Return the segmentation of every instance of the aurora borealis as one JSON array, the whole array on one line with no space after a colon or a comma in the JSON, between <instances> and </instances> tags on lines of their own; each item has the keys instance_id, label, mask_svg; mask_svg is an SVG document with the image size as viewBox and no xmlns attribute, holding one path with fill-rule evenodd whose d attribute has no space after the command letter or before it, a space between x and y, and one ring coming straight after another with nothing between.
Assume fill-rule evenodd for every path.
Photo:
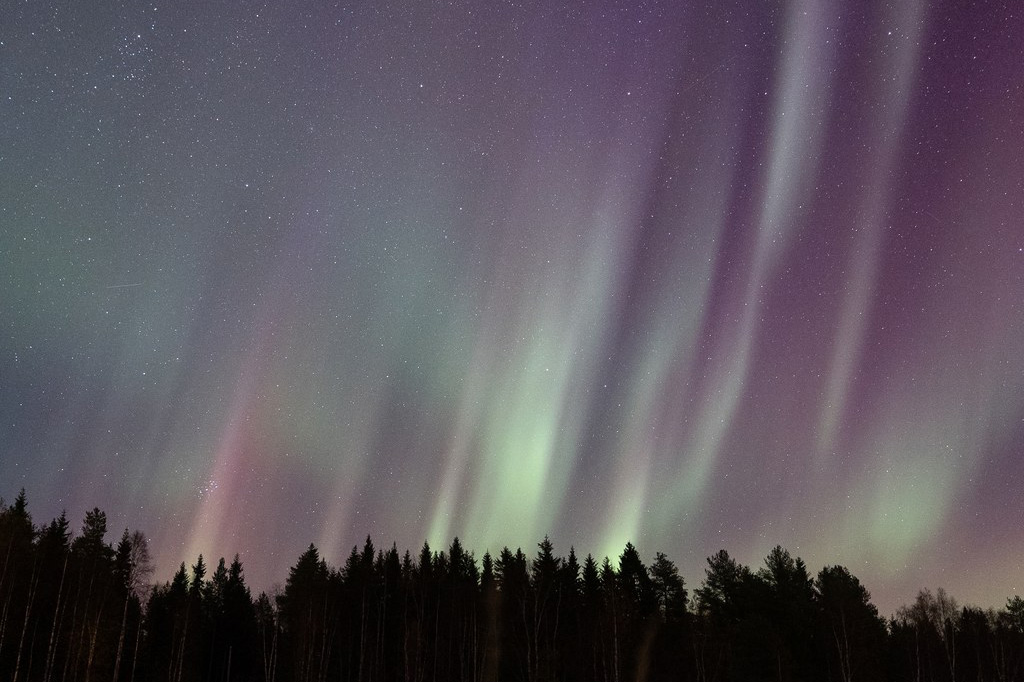
<instances>
[{"instance_id":1,"label":"aurora borealis","mask_svg":"<svg viewBox=\"0 0 1024 682\"><path fill-rule=\"evenodd\" d=\"M197 556L241 555L250 585L269 589L311 541L335 565L369 533L379 546L444 548L455 535L479 554L551 539L558 550L614 556L630 539L646 558L666 551L692 588L701 582L704 558L721 548L754 565L779 543L813 567L844 563L868 586L884 614L929 585L986 607L1024 589L1024 32L1017 3L838 2L300 3L62 3L9 1L0 11L0 495L10 501L24 486L37 524L67 510L76 528L86 509L104 508L114 535L128 524L148 533L160 580Z\"/></svg>"}]
</instances>

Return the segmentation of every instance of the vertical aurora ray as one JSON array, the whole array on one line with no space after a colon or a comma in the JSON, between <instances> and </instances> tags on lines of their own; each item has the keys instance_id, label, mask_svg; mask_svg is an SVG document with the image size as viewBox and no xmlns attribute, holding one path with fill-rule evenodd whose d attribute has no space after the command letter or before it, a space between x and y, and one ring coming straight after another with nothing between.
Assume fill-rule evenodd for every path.
<instances>
[{"instance_id":1,"label":"vertical aurora ray","mask_svg":"<svg viewBox=\"0 0 1024 682\"><path fill-rule=\"evenodd\" d=\"M995 296L987 306L971 307L962 300L932 300L913 314L915 333L890 349L894 357L874 360L886 366L885 382L873 392L869 409L873 411L854 456L866 465L861 475L846 482L857 502L842 521L843 533L835 542L848 552L870 556L887 570L894 571L917 564L940 551L935 539L945 537L975 496L992 492L978 486L984 463L1012 441L1012 414L1020 415L1024 402L1020 397L1024 382L1024 363L1009 348L1024 330L1020 317L1011 313L1013 304ZM947 267L984 269L975 280L981 289L1003 290L1009 267L986 267L974 250L954 246L942 258L939 274ZM991 205L966 190L958 199L961 224L949 228L963 230L972 222L998 223ZM961 362L966 352L977 356L969 371Z\"/></svg>"},{"instance_id":2,"label":"vertical aurora ray","mask_svg":"<svg viewBox=\"0 0 1024 682\"><path fill-rule=\"evenodd\" d=\"M919 52L920 33L925 20L922 2L900 4L894 16L885 18L878 30L886 29L889 39L894 42L892 64L884 67L892 73L871 79L879 90L872 97L888 103L864 138L872 157L866 165L870 176L863 190L852 230L855 234L847 283L841 307L841 311L818 429L819 462L827 463L827 454L833 448L871 315L870 307L875 289L883 242L884 223L893 198L889 189L911 96L913 92ZM889 27L897 28L895 40Z\"/></svg>"},{"instance_id":3,"label":"vertical aurora ray","mask_svg":"<svg viewBox=\"0 0 1024 682\"><path fill-rule=\"evenodd\" d=\"M661 532L678 532L688 515L696 511L696 494L681 514L665 511L664 495L678 495L678 488L665 492L665 473L673 471L685 450L687 401L696 382L691 374L707 309L726 212L726 189L732 181L736 145L730 122L717 115L714 103L706 108L697 138L704 147L695 156L727 159L710 172L682 178L692 184L676 208L663 207L659 219L671 230L680 231L689 238L676 241L665 257L670 271L650 295L639 323L649 331L630 358L631 365L623 373L630 378L627 396L628 414L610 448L627 454L616 460L618 467L603 524L599 556L615 556L628 541L634 541L650 526ZM688 467L680 476L679 485L704 479L705 474Z\"/></svg>"},{"instance_id":4,"label":"vertical aurora ray","mask_svg":"<svg viewBox=\"0 0 1024 682\"><path fill-rule=\"evenodd\" d=\"M242 365L223 429L214 454L213 463L207 479L201 486L199 506L192 521L185 552L185 557L194 557L200 554L213 557L218 548L226 545L228 526L238 523L237 507L233 509L243 495L237 486L240 467L244 465L244 452L247 442L245 437L251 415L253 395L258 375L259 350L249 352Z\"/></svg>"},{"instance_id":5,"label":"vertical aurora ray","mask_svg":"<svg viewBox=\"0 0 1024 682\"><path fill-rule=\"evenodd\" d=\"M667 501L674 517L699 506L719 458L720 450L745 391L754 343L759 328L765 288L772 286L778 264L790 240L800 212L799 198L812 188L820 157L824 130L819 120L830 99L832 50L821 40L835 9L815 3L794 3L787 8L783 59L773 111L767 168L756 224L754 254L749 274L731 313L712 339L705 371L707 375L707 388L696 407L695 424L683 450L682 465L674 477L676 484Z\"/></svg>"},{"instance_id":6,"label":"vertical aurora ray","mask_svg":"<svg viewBox=\"0 0 1024 682\"><path fill-rule=\"evenodd\" d=\"M467 509L464 537L486 546L504 541L510 536L525 544L557 519L568 476L574 465L579 438L601 346L602 326L613 289L606 273L615 271L616 234L598 212L596 234L580 243L573 233L565 230L563 249L581 249L580 272L542 268L538 290L512 302L516 323L510 327L484 327L477 354L485 358L483 375L471 376L460 423L473 421L478 427L468 434L459 433L455 446L473 448L480 454L466 501ZM448 480L457 475L466 458L457 450L450 454ZM442 506L435 515L434 525L443 524L450 507L449 483ZM504 325L509 301L503 298L501 316L492 322ZM509 270L507 276L517 278L523 275ZM538 284L518 283L529 290ZM493 348L504 349L495 355Z\"/></svg>"},{"instance_id":7,"label":"vertical aurora ray","mask_svg":"<svg viewBox=\"0 0 1024 682\"><path fill-rule=\"evenodd\" d=\"M503 243L488 308L480 329L456 431L448 452L440 497L433 514L431 540L441 542L454 509L463 504L468 512L460 536L484 547L514 539L525 544L557 523L585 442L583 431L599 394L606 347L623 295L624 277L635 241L634 226L643 220L642 199L657 170L652 160L663 133L656 119L632 104L630 91L619 87L608 94L619 103L621 121L613 127L609 139L582 165L569 165L556 156L535 166L531 158L550 158L553 150L528 147L515 174L517 191L501 222L511 238ZM523 234L538 234L555 258L540 262L522 257L517 239ZM659 115L668 108L672 82L645 84L647 101ZM658 65L644 63L652 57L641 50L624 80L637 80L649 70L658 71ZM550 184L539 183L535 177L552 179ZM663 67L672 61L659 54ZM508 298L506 291L525 292ZM462 424L476 424L471 431Z\"/></svg>"}]
</instances>

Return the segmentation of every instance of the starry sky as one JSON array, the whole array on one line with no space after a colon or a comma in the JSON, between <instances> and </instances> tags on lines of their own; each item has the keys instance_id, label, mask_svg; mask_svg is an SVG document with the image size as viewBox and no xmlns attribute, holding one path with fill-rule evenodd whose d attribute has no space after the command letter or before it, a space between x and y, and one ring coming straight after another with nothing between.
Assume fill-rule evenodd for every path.
<instances>
[{"instance_id":1,"label":"starry sky","mask_svg":"<svg viewBox=\"0 0 1024 682\"><path fill-rule=\"evenodd\" d=\"M941 586L962 601L997 607L1024 588L1024 13L1015 2L792 0L781 2L519 2L69 3L2 1L0 35L0 492L9 502L24 486L37 523L67 510L75 526L93 505L107 511L113 541L128 524L150 536L159 580L183 561L240 553L253 589L270 589L311 541L336 565L370 533L379 546L446 548L454 535L477 552L534 544L548 533L558 550L616 557L628 539L648 558L666 551L692 588L703 578L704 558L721 548L754 566L778 543L811 566L844 563L867 585L884 614L913 599L919 588Z\"/></svg>"}]
</instances>

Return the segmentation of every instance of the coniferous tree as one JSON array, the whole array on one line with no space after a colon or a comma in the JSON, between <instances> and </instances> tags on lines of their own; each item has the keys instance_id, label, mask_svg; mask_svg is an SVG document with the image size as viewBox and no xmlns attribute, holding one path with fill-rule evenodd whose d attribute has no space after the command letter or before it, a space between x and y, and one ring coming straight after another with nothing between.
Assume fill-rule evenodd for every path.
<instances>
[{"instance_id":1,"label":"coniferous tree","mask_svg":"<svg viewBox=\"0 0 1024 682\"><path fill-rule=\"evenodd\" d=\"M733 651L743 614L743 597L752 578L749 568L741 565L724 549L707 559L704 583L695 591L698 620L693 642L698 679L703 681L731 679L730 665L734 658Z\"/></svg>"},{"instance_id":2,"label":"coniferous tree","mask_svg":"<svg viewBox=\"0 0 1024 682\"><path fill-rule=\"evenodd\" d=\"M518 547L514 555L507 547L503 547L495 564L496 583L501 596L499 616L502 647L499 667L501 679L518 679L531 680L531 657L528 608L530 596L530 584L526 557Z\"/></svg>"},{"instance_id":3,"label":"coniferous tree","mask_svg":"<svg viewBox=\"0 0 1024 682\"><path fill-rule=\"evenodd\" d=\"M587 554L581 572L581 592L582 646L586 660L583 665L584 679L600 680L604 669L604 650L602 638L602 625L605 603L600 570L592 554Z\"/></svg>"},{"instance_id":4,"label":"coniferous tree","mask_svg":"<svg viewBox=\"0 0 1024 682\"><path fill-rule=\"evenodd\" d=\"M237 553L228 568L227 577L222 594L221 607L222 627L219 628L222 651L219 658L222 662L226 659L225 674L219 678L229 681L255 679L258 669L255 663L259 657L256 612L250 591L245 581L243 567Z\"/></svg>"},{"instance_id":5,"label":"coniferous tree","mask_svg":"<svg viewBox=\"0 0 1024 682\"><path fill-rule=\"evenodd\" d=\"M42 600L37 611L40 615L39 624L46 630L48 622L49 634L40 679L47 682L52 678L59 648L66 636L65 615L70 584L68 569L71 557L70 546L70 523L62 510L60 517L53 519L50 524L40 531L37 548L40 563L44 567L43 586L41 593ZM31 671L30 677L37 677L38 665L35 671Z\"/></svg>"},{"instance_id":6,"label":"coniferous tree","mask_svg":"<svg viewBox=\"0 0 1024 682\"><path fill-rule=\"evenodd\" d=\"M879 617L876 607L870 602L870 594L846 568L841 566L826 566L819 572L815 582L815 599L818 606L820 641L828 665L829 677L843 682L866 681L881 679L883 670L880 657L886 637L884 621Z\"/></svg>"},{"instance_id":7,"label":"coniferous tree","mask_svg":"<svg viewBox=\"0 0 1024 682\"><path fill-rule=\"evenodd\" d=\"M681 622L685 619L687 612L688 595L683 578L679 575L678 568L665 554L658 552L649 570L654 598L658 608L666 622L671 623Z\"/></svg>"},{"instance_id":8,"label":"coniferous tree","mask_svg":"<svg viewBox=\"0 0 1024 682\"><path fill-rule=\"evenodd\" d=\"M660 620L660 627L652 646L651 679L677 680L690 678L695 670L690 643L692 638L690 615L687 609L688 595L684 582L675 564L664 554L658 551L649 569L651 581Z\"/></svg>"},{"instance_id":9,"label":"coniferous tree","mask_svg":"<svg viewBox=\"0 0 1024 682\"><path fill-rule=\"evenodd\" d=\"M764 612L759 615L772 634L765 638L770 642L775 671L774 678L780 680L803 680L820 679L815 653L816 609L814 601L813 582L802 559L792 557L789 552L780 546L775 546L765 559L765 566L757 574L767 587L767 601Z\"/></svg>"},{"instance_id":10,"label":"coniferous tree","mask_svg":"<svg viewBox=\"0 0 1024 682\"><path fill-rule=\"evenodd\" d=\"M989 615L992 636L990 650L991 667L994 679L1001 680L1010 680L1019 678L1024 671L1024 598L1018 595L1008 599L1006 606L995 613Z\"/></svg>"},{"instance_id":11,"label":"coniferous tree","mask_svg":"<svg viewBox=\"0 0 1024 682\"><path fill-rule=\"evenodd\" d=\"M527 606L528 666L531 680L548 680L554 678L558 669L556 639L560 622L562 593L559 578L561 562L554 554L554 548L549 538L546 536L538 545L538 552L531 565L531 576L532 588Z\"/></svg>"},{"instance_id":12,"label":"coniferous tree","mask_svg":"<svg viewBox=\"0 0 1024 682\"><path fill-rule=\"evenodd\" d=\"M946 592L923 590L887 624L879 616L866 589L845 567L825 566L812 581L802 560L777 545L756 573L722 551L710 557L691 612L685 583L671 559L658 552L648 567L629 542L616 562L558 556L549 538L542 539L533 558L504 547L496 559L486 552L480 565L456 537L445 551L434 552L425 542L417 562L411 553L376 549L371 539L353 549L342 571L330 568L313 545L299 557L281 594L252 599L239 558L218 561L212 573L201 555L188 571L184 562L170 581L150 587L145 612L141 602L148 571L148 546L142 533L125 530L115 548L106 544L106 515L97 508L87 512L80 534L72 538L66 514L34 528L23 491L10 507L0 500L0 547L7 548L0 571L0 679L75 682L246 680L457 682L501 680L543 681L821 680L825 681L1010 682L1024 673L1024 598L1014 597L1000 610L960 607Z\"/></svg>"},{"instance_id":13,"label":"coniferous tree","mask_svg":"<svg viewBox=\"0 0 1024 682\"><path fill-rule=\"evenodd\" d=\"M560 604L556 643L560 661L555 673L556 678L572 681L585 679L583 634L581 584L581 567L577 558L574 547L570 547L569 554L558 568L558 599Z\"/></svg>"},{"instance_id":14,"label":"coniferous tree","mask_svg":"<svg viewBox=\"0 0 1024 682\"><path fill-rule=\"evenodd\" d=\"M188 594L188 579L185 563L182 562L170 581L160 585L155 585L151 588L146 608L146 629L147 635L143 648L145 655L140 657L142 670L151 678L172 681L178 678L177 669L180 658L179 653L183 631ZM156 671L162 671L162 676L155 678Z\"/></svg>"},{"instance_id":15,"label":"coniferous tree","mask_svg":"<svg viewBox=\"0 0 1024 682\"><path fill-rule=\"evenodd\" d=\"M489 552L485 552L482 558L480 585L480 594L478 602L478 621L482 630L482 646L480 670L482 679L488 680L497 678L500 660L501 642L501 634L499 616L501 595L498 588L494 562Z\"/></svg>"},{"instance_id":16,"label":"coniferous tree","mask_svg":"<svg viewBox=\"0 0 1024 682\"><path fill-rule=\"evenodd\" d=\"M319 680L323 677L327 662L324 658L327 637L326 616L331 606L328 602L328 585L329 573L326 563L320 558L318 549L311 544L290 571L283 594L278 597L278 614L283 642L280 659L280 677L301 682Z\"/></svg>"},{"instance_id":17,"label":"coniferous tree","mask_svg":"<svg viewBox=\"0 0 1024 682\"><path fill-rule=\"evenodd\" d=\"M126 527L115 552L114 569L117 582L116 591L121 593L123 602L113 674L113 680L121 680L122 662L125 656L127 636L130 628L134 636L130 641L134 643L128 678L133 680L137 662L138 645L141 639L142 617L140 596L145 583L153 571L145 536L138 530L131 534Z\"/></svg>"},{"instance_id":18,"label":"coniferous tree","mask_svg":"<svg viewBox=\"0 0 1024 682\"><path fill-rule=\"evenodd\" d=\"M27 506L26 491L22 488L11 507L0 506L0 539L3 555L0 561L0 652L3 661L10 661L0 672L9 675L9 679L16 680L22 672L21 664L25 657L24 645L38 581L38 569L32 549L35 532Z\"/></svg>"},{"instance_id":19,"label":"coniferous tree","mask_svg":"<svg viewBox=\"0 0 1024 682\"><path fill-rule=\"evenodd\" d=\"M115 637L114 631L116 627L109 619L105 620L104 615L117 610L117 601L111 588L116 586L116 579L113 574L113 550L104 540L107 530L106 514L98 508L86 512L80 535L72 542L72 549L84 574L79 586L79 594L84 588L84 600L80 611L72 670L82 672L86 682L105 668L111 651L106 642Z\"/></svg>"}]
</instances>

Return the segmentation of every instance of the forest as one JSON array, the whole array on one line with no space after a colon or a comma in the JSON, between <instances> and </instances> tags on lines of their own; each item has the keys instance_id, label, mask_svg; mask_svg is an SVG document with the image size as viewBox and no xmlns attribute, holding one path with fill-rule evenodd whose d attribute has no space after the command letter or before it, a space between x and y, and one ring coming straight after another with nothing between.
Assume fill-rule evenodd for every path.
<instances>
[{"instance_id":1,"label":"forest","mask_svg":"<svg viewBox=\"0 0 1024 682\"><path fill-rule=\"evenodd\" d=\"M559 555L546 537L528 554L517 548L478 558L456 539L440 552L424 544L418 553L376 547L370 538L352 550L342 567L331 567L312 544L293 564L279 593L252 595L239 559L182 564L169 581L153 583L147 540L141 532L125 530L115 544L108 543L106 514L98 508L88 512L76 533L64 514L44 525L34 525L23 490L11 504L0 501L0 680L56 682L138 681L382 682L585 681L807 681L1008 682L1022 679L1024 656L1024 600L1015 595L1000 610L961 606L942 590L923 590L891 619L882 618L862 583L843 566L826 566L813 576L803 561L777 546L756 569L741 564L723 550L708 558L702 583L690 592L673 561L658 552L647 565L629 542L615 560Z\"/></svg>"}]
</instances>

